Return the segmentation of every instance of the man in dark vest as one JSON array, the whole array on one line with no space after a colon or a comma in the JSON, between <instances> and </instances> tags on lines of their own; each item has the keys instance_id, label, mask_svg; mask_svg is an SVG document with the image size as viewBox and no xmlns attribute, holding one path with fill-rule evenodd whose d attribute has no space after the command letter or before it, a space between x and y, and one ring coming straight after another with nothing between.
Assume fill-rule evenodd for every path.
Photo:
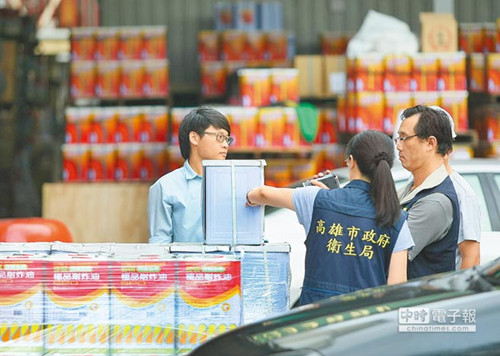
<instances>
[{"instance_id":1,"label":"man in dark vest","mask_svg":"<svg viewBox=\"0 0 500 356\"><path fill-rule=\"evenodd\" d=\"M408 252L408 275L409 279L437 273L455 270L455 258L460 218L458 200L453 184L444 165L444 158L452 144L453 139L450 123L435 110L426 106L419 105L406 109L402 114L402 122L395 140L402 166L411 172L413 177L412 181L398 193L402 207L408 214L408 224L415 243L414 248Z\"/></svg>"}]
</instances>

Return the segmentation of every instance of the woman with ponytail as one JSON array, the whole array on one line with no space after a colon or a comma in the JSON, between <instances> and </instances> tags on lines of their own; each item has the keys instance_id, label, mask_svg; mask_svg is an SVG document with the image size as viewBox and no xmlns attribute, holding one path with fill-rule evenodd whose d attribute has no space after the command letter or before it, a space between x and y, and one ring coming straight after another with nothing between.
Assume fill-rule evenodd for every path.
<instances>
[{"instance_id":1,"label":"woman with ponytail","mask_svg":"<svg viewBox=\"0 0 500 356\"><path fill-rule=\"evenodd\" d=\"M407 281L407 252L414 244L406 220L406 213L401 211L391 171L394 160L394 147L391 139L380 131L368 130L355 135L348 143L346 149L346 164L349 168L349 182L344 188L331 190L325 189L323 185L313 180L315 186L293 189L264 186L250 190L247 194L247 206L269 205L294 210L300 223L304 226L307 235L306 242L305 275L299 304L303 305L328 297L380 285L401 283Z\"/></svg>"}]
</instances>

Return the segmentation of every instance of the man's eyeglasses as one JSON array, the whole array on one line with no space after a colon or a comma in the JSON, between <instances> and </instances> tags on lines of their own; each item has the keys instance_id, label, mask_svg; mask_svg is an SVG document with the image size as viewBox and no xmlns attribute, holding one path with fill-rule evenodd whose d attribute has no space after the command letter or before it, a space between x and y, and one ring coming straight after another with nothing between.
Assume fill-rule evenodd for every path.
<instances>
[{"instance_id":1,"label":"man's eyeglasses","mask_svg":"<svg viewBox=\"0 0 500 356\"><path fill-rule=\"evenodd\" d=\"M402 137L398 137L394 138L394 141L397 146L400 142L403 142L411 138L419 136L416 134L414 135L406 136Z\"/></svg>"},{"instance_id":2,"label":"man's eyeglasses","mask_svg":"<svg viewBox=\"0 0 500 356\"><path fill-rule=\"evenodd\" d=\"M219 132L209 132L205 131L204 134L212 135L215 136L217 142L222 143L225 141L228 145L230 145L234 142L234 138L230 136L227 136Z\"/></svg>"}]
</instances>

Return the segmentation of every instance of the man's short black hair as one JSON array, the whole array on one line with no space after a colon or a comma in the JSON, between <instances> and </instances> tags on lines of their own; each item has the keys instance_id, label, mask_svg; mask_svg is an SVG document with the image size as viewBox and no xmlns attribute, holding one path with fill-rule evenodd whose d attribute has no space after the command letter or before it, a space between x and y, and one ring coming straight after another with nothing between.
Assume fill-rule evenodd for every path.
<instances>
[{"instance_id":1,"label":"man's short black hair","mask_svg":"<svg viewBox=\"0 0 500 356\"><path fill-rule=\"evenodd\" d=\"M424 139L433 136L436 138L438 145L438 153L444 156L452 150L453 138L451 126L448 118L437 110L436 110L424 105L417 105L403 111L402 116L403 120L419 113L419 119L414 130L417 136Z\"/></svg>"},{"instance_id":2,"label":"man's short black hair","mask_svg":"<svg viewBox=\"0 0 500 356\"><path fill-rule=\"evenodd\" d=\"M190 145L189 134L192 130L202 137L204 132L210 125L217 129L223 129L227 131L230 136L230 127L228 119L220 112L210 107L203 106L191 110L184 118L181 122L178 135L181 153L184 159L188 159L190 154Z\"/></svg>"}]
</instances>

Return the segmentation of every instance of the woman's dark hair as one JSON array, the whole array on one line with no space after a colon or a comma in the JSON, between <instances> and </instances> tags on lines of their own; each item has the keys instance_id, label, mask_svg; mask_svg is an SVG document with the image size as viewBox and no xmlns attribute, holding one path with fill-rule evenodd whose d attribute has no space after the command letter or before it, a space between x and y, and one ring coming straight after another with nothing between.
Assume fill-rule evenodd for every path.
<instances>
[{"instance_id":1,"label":"woman's dark hair","mask_svg":"<svg viewBox=\"0 0 500 356\"><path fill-rule=\"evenodd\" d=\"M221 112L209 107L203 106L191 110L184 118L181 122L178 135L180 148L183 159L189 159L191 147L190 145L189 134L192 130L202 137L206 129L210 126L212 126L217 129L223 129L227 131L229 136L231 134L229 121Z\"/></svg>"},{"instance_id":2,"label":"woman's dark hair","mask_svg":"<svg viewBox=\"0 0 500 356\"><path fill-rule=\"evenodd\" d=\"M361 173L370 179L370 195L375 206L376 214L376 221L379 226L391 226L396 223L400 216L400 209L399 200L396 192L395 185L391 172L391 168L394 161L394 145L391 139L385 134L381 132L373 130L368 130L355 135L348 143L346 149L346 157L352 155L358 166Z\"/></svg>"}]
</instances>

